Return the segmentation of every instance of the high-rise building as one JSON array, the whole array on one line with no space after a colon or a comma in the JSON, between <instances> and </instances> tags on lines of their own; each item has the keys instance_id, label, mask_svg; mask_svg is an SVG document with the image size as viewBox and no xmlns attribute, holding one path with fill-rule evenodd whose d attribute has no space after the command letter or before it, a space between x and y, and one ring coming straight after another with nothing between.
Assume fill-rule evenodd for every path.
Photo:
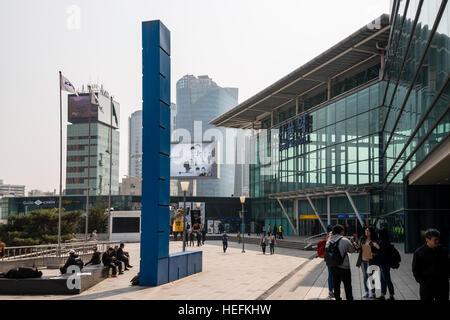
<instances>
[{"instance_id":1,"label":"high-rise building","mask_svg":"<svg viewBox=\"0 0 450 320\"><path fill-rule=\"evenodd\" d=\"M185 75L177 82L176 89L177 105L175 125L177 131L181 132L185 130L189 132L191 140L190 143L199 142L198 140L203 140L205 132L210 129L221 132L222 136L226 137L225 129L221 128L216 128L208 122L226 112L238 104L238 88L225 88L218 86L209 76L205 75L196 77L192 75ZM228 197L232 195L240 195L242 192L240 183L235 188L236 166L234 163L222 163L218 165L220 173L218 179L195 179L190 185L190 189L189 194L200 196L213 196ZM171 195L181 195L181 189L178 182L183 178L171 180ZM227 142L223 140L223 146L219 147L222 152L221 158L226 160L228 151L225 145ZM173 139L178 142L176 135ZM199 138L194 135L201 135ZM201 125L200 133L198 132Z\"/></svg>"},{"instance_id":2,"label":"high-rise building","mask_svg":"<svg viewBox=\"0 0 450 320\"><path fill-rule=\"evenodd\" d=\"M5 196L16 196L18 197L23 196L21 197L25 196L25 186L23 185L18 185L4 184L2 179L1 181L0 179L0 197Z\"/></svg>"},{"instance_id":3,"label":"high-rise building","mask_svg":"<svg viewBox=\"0 0 450 320\"><path fill-rule=\"evenodd\" d=\"M128 175L131 177L135 177L142 178L142 110L139 110L132 113L128 120L129 126L129 171Z\"/></svg>"},{"instance_id":4,"label":"high-rise building","mask_svg":"<svg viewBox=\"0 0 450 320\"><path fill-rule=\"evenodd\" d=\"M137 110L131 114L128 120L129 126L129 152L128 150L129 165L128 176L131 177L142 178L142 110ZM175 128L176 107L176 103L171 103L171 127L172 133Z\"/></svg>"},{"instance_id":5,"label":"high-rise building","mask_svg":"<svg viewBox=\"0 0 450 320\"><path fill-rule=\"evenodd\" d=\"M93 87L92 90L98 99L99 105L94 104L90 93L80 93L79 96L73 95L68 95L68 120L71 124L67 126L67 153L66 176L66 195L85 195L88 187L88 176L90 181L89 186L90 190L89 195L108 195L110 179L110 138L112 132L112 155L111 194L119 194L119 134L118 130L119 124L120 104L114 100L113 107L108 93L102 88Z\"/></svg>"}]
</instances>

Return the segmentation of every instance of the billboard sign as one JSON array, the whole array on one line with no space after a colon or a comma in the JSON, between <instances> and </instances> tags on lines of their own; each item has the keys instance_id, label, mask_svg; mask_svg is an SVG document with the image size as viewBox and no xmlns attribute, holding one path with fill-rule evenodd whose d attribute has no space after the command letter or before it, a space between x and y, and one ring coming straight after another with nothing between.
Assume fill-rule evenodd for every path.
<instances>
[{"instance_id":1,"label":"billboard sign","mask_svg":"<svg viewBox=\"0 0 450 320\"><path fill-rule=\"evenodd\" d=\"M88 94L80 94L79 96L73 95L68 95L68 121L72 123L76 123L82 121L87 120L90 118L95 121L98 116L98 106L91 104L90 95Z\"/></svg>"},{"instance_id":2,"label":"billboard sign","mask_svg":"<svg viewBox=\"0 0 450 320\"><path fill-rule=\"evenodd\" d=\"M101 122L107 125L111 125L111 105L110 98L100 93L96 93L100 106L91 103L91 98L90 94L86 93L78 96L74 95L68 95L68 121L72 123L77 123L84 122L90 118L92 120ZM115 114L113 111L112 123L112 127L118 129L120 122L120 104L114 101Z\"/></svg>"},{"instance_id":3,"label":"billboard sign","mask_svg":"<svg viewBox=\"0 0 450 320\"><path fill-rule=\"evenodd\" d=\"M190 202L186 202L186 224L195 229L201 227L202 227L206 220L205 219L205 203L203 202L196 202L192 203ZM184 206L184 202L179 202L179 208L183 208ZM193 209L191 209L191 204L193 207Z\"/></svg>"},{"instance_id":4,"label":"billboard sign","mask_svg":"<svg viewBox=\"0 0 450 320\"><path fill-rule=\"evenodd\" d=\"M98 112L98 121L103 123L107 125L111 125L111 101L110 97L108 97L100 93L99 92L97 96L100 106ZM112 123L112 127L118 129L120 124L120 105L118 102L114 101L113 100L115 112L115 117L113 111Z\"/></svg>"},{"instance_id":5,"label":"billboard sign","mask_svg":"<svg viewBox=\"0 0 450 320\"><path fill-rule=\"evenodd\" d=\"M186 178L215 179L219 177L219 166L217 162L218 157L217 152L217 146L216 142L204 142L200 143L196 143L192 144L188 143L171 143L171 171L170 176L173 178Z\"/></svg>"}]
</instances>

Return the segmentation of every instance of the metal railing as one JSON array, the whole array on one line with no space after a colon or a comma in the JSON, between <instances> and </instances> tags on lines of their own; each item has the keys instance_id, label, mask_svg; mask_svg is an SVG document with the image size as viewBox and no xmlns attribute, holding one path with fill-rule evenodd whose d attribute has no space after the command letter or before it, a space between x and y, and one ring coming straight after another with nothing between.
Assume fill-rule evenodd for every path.
<instances>
[{"instance_id":1,"label":"metal railing","mask_svg":"<svg viewBox=\"0 0 450 320\"><path fill-rule=\"evenodd\" d=\"M5 247L0 258L0 262L25 259L46 258L68 257L70 250L74 250L78 255L93 254L93 247L97 247L97 251L102 252L106 251L107 248L119 244L119 241L85 241L81 242L74 242L61 244L60 248L57 244L26 246L21 246Z\"/></svg>"}]
</instances>

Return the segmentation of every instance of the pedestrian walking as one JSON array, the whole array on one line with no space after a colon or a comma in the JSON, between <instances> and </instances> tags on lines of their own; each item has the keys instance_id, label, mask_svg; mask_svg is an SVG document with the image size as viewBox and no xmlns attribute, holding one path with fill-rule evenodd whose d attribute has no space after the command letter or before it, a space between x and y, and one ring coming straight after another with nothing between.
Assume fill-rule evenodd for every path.
<instances>
[{"instance_id":1,"label":"pedestrian walking","mask_svg":"<svg viewBox=\"0 0 450 320\"><path fill-rule=\"evenodd\" d=\"M266 235L266 228L264 224L262 227L262 233L265 237Z\"/></svg>"},{"instance_id":2,"label":"pedestrian walking","mask_svg":"<svg viewBox=\"0 0 450 320\"><path fill-rule=\"evenodd\" d=\"M353 253L357 244L344 237L345 232L343 225L335 225L332 230L332 236L327 240L325 251L325 260L328 266L330 267L333 281L333 293L336 300L342 300L341 297L340 286L342 281L344 284L345 294L347 300L353 300L351 280L351 273L348 253Z\"/></svg>"},{"instance_id":3,"label":"pedestrian walking","mask_svg":"<svg viewBox=\"0 0 450 320\"><path fill-rule=\"evenodd\" d=\"M284 239L283 236L283 229L282 225L280 225L278 231L279 239Z\"/></svg>"},{"instance_id":4,"label":"pedestrian walking","mask_svg":"<svg viewBox=\"0 0 450 320\"><path fill-rule=\"evenodd\" d=\"M198 231L196 236L197 240L197 247L201 246L202 245L201 240L202 242L202 235L200 231Z\"/></svg>"},{"instance_id":5,"label":"pedestrian walking","mask_svg":"<svg viewBox=\"0 0 450 320\"><path fill-rule=\"evenodd\" d=\"M273 234L275 237L276 239L278 230L276 223L273 228Z\"/></svg>"},{"instance_id":6,"label":"pedestrian walking","mask_svg":"<svg viewBox=\"0 0 450 320\"><path fill-rule=\"evenodd\" d=\"M191 229L189 237L190 242L189 240L189 246L194 246L194 233Z\"/></svg>"},{"instance_id":7,"label":"pedestrian walking","mask_svg":"<svg viewBox=\"0 0 450 320\"><path fill-rule=\"evenodd\" d=\"M389 289L389 300L395 300L394 295L394 287L392 282L390 273L391 265L391 256L394 249L390 241L388 231L385 229L381 229L378 233L378 242L379 248L378 252L375 257L375 263L380 269L381 295L377 299L381 300L385 300L385 296L387 292L387 289Z\"/></svg>"},{"instance_id":8,"label":"pedestrian walking","mask_svg":"<svg viewBox=\"0 0 450 320\"><path fill-rule=\"evenodd\" d=\"M270 234L269 239L270 249L270 253L271 255L274 254L274 250L276 241L276 238L274 234Z\"/></svg>"},{"instance_id":9,"label":"pedestrian walking","mask_svg":"<svg viewBox=\"0 0 450 320\"><path fill-rule=\"evenodd\" d=\"M363 274L363 278L364 290L363 298L368 298L372 299L376 298L375 287L369 290L368 286L367 281L369 277L372 273L369 275L367 271L370 266L375 264L374 258L377 253L379 249L379 245L377 243L377 234L375 228L371 226L365 228L364 234L361 238L359 244L357 245L357 249L359 252L358 260L357 261L356 266L361 268Z\"/></svg>"},{"instance_id":10,"label":"pedestrian walking","mask_svg":"<svg viewBox=\"0 0 450 320\"><path fill-rule=\"evenodd\" d=\"M201 233L202 233L202 244L203 244L205 243L207 231L206 226L204 226Z\"/></svg>"},{"instance_id":11,"label":"pedestrian walking","mask_svg":"<svg viewBox=\"0 0 450 320\"><path fill-rule=\"evenodd\" d=\"M450 261L449 260L448 249L440 245L440 232L435 229L428 229L425 234L425 241L427 242L417 249L414 254L412 264L412 268L413 274L416 280L420 285L420 299L426 301L436 301L443 302L449 300Z\"/></svg>"},{"instance_id":12,"label":"pedestrian walking","mask_svg":"<svg viewBox=\"0 0 450 320\"><path fill-rule=\"evenodd\" d=\"M264 234L261 236L260 245L262 249L263 254L265 255L266 249L268 243L268 239L267 238Z\"/></svg>"},{"instance_id":13,"label":"pedestrian walking","mask_svg":"<svg viewBox=\"0 0 450 320\"><path fill-rule=\"evenodd\" d=\"M237 238L239 245L241 242L241 234L239 230L237 233Z\"/></svg>"},{"instance_id":14,"label":"pedestrian walking","mask_svg":"<svg viewBox=\"0 0 450 320\"><path fill-rule=\"evenodd\" d=\"M317 243L317 249L318 257L320 258L324 258L325 256L325 250L326 244L328 240L332 236L331 227L332 226L328 226L327 231L328 231L328 235ZM334 298L333 289L334 286L331 272L331 268L327 266L328 272L328 285L329 293L328 298L330 299Z\"/></svg>"},{"instance_id":15,"label":"pedestrian walking","mask_svg":"<svg viewBox=\"0 0 450 320\"><path fill-rule=\"evenodd\" d=\"M228 236L226 232L227 231L224 231L222 236L223 248L223 252L225 253L227 249L228 245Z\"/></svg>"}]
</instances>

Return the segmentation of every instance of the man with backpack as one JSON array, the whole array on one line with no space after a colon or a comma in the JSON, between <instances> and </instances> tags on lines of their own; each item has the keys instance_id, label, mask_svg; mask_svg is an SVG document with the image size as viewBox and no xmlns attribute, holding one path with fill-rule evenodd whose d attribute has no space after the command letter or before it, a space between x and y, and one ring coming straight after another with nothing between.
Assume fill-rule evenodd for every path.
<instances>
[{"instance_id":1,"label":"man with backpack","mask_svg":"<svg viewBox=\"0 0 450 320\"><path fill-rule=\"evenodd\" d=\"M330 224L327 228L327 232L328 232L327 236L318 242L317 247L317 251L318 257L324 259L325 257L325 249L327 241L332 235L331 229L332 230ZM329 293L328 298L330 299L334 298L333 289L334 285L333 283L333 279L331 273L331 268L327 266L328 272L328 285Z\"/></svg>"},{"instance_id":2,"label":"man with backpack","mask_svg":"<svg viewBox=\"0 0 450 320\"><path fill-rule=\"evenodd\" d=\"M348 253L352 253L355 252L355 244L343 236L345 235L344 227L338 224L333 227L332 231L332 235L327 241L325 249L325 261L328 267L330 267L333 280L333 292L336 300L342 300L340 294L340 285L342 281L344 284L345 294L347 300L353 300L351 281L350 263Z\"/></svg>"}]
</instances>

